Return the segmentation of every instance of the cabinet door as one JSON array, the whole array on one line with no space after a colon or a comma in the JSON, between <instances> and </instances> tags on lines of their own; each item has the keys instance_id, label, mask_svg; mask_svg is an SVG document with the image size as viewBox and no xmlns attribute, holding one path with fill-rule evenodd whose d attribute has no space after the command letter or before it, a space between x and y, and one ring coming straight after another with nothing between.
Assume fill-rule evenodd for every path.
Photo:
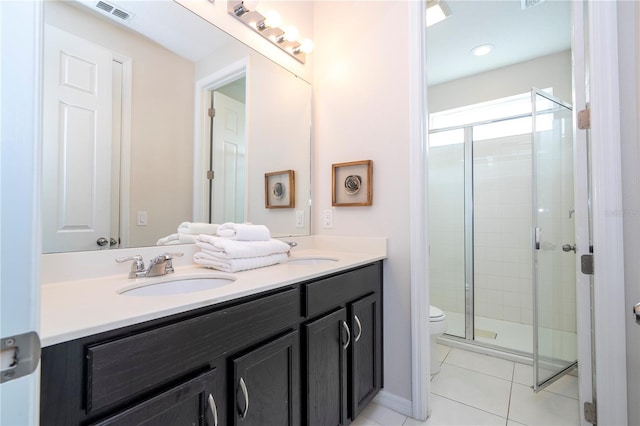
<instances>
[{"instance_id":1,"label":"cabinet door","mask_svg":"<svg viewBox=\"0 0 640 426\"><path fill-rule=\"evenodd\" d=\"M245 426L263 426L267 425L296 426L300 424L299 348L299 335L296 330L259 347L245 354L232 359L233 371L233 424Z\"/></svg>"},{"instance_id":2,"label":"cabinet door","mask_svg":"<svg viewBox=\"0 0 640 426\"><path fill-rule=\"evenodd\" d=\"M214 396L216 370L212 370L195 378L182 383L162 393L107 418L92 424L98 426L125 426L142 425L149 426L184 425L217 426L218 420L217 407Z\"/></svg>"},{"instance_id":3,"label":"cabinet door","mask_svg":"<svg viewBox=\"0 0 640 426\"><path fill-rule=\"evenodd\" d=\"M304 339L306 363L305 388L305 418L307 426L338 426L347 424L347 387L346 378L347 360L346 351L350 340L345 307L304 325Z\"/></svg>"},{"instance_id":4,"label":"cabinet door","mask_svg":"<svg viewBox=\"0 0 640 426\"><path fill-rule=\"evenodd\" d=\"M380 300L378 294L372 294L348 305L349 317L353 336L349 356L349 369L350 373L349 386L350 403L349 408L350 417L354 419L374 397L382 386L382 344L381 311Z\"/></svg>"}]
</instances>

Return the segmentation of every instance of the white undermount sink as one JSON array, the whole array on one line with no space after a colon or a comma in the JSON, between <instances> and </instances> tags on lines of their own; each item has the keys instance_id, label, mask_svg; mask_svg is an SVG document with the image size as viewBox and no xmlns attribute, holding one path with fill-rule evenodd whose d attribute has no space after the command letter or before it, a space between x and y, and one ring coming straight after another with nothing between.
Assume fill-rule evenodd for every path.
<instances>
[{"instance_id":1,"label":"white undermount sink","mask_svg":"<svg viewBox=\"0 0 640 426\"><path fill-rule=\"evenodd\" d=\"M331 263L339 260L335 258L325 257L290 257L287 262L288 264L299 265L313 265Z\"/></svg>"},{"instance_id":2,"label":"white undermount sink","mask_svg":"<svg viewBox=\"0 0 640 426\"><path fill-rule=\"evenodd\" d=\"M121 295L130 296L158 296L182 294L195 292L214 289L234 283L235 279L230 277L187 277L183 278L146 284L119 292Z\"/></svg>"}]
</instances>

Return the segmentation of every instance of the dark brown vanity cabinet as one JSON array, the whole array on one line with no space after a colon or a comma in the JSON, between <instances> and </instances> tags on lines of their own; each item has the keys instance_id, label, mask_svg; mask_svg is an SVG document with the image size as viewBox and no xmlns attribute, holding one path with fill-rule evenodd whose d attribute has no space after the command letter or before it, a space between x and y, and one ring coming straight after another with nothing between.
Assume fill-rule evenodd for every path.
<instances>
[{"instance_id":1,"label":"dark brown vanity cabinet","mask_svg":"<svg viewBox=\"0 0 640 426\"><path fill-rule=\"evenodd\" d=\"M233 366L233 425L259 426L270 425L295 426L300 425L299 344L299 338L297 330L287 334L248 352L233 358L231 362Z\"/></svg>"},{"instance_id":2,"label":"dark brown vanity cabinet","mask_svg":"<svg viewBox=\"0 0 640 426\"><path fill-rule=\"evenodd\" d=\"M382 310L381 263L352 271L347 275L337 275L303 286L303 304L306 317L314 317L303 325L305 369L303 410L305 415L305 424L311 426L348 425L372 399L382 387Z\"/></svg>"},{"instance_id":3,"label":"dark brown vanity cabinet","mask_svg":"<svg viewBox=\"0 0 640 426\"><path fill-rule=\"evenodd\" d=\"M382 332L381 328L382 276L381 261L324 278L287 287L43 348L41 371L41 425L238 425L283 426L348 424L373 397L382 386Z\"/></svg>"}]
</instances>

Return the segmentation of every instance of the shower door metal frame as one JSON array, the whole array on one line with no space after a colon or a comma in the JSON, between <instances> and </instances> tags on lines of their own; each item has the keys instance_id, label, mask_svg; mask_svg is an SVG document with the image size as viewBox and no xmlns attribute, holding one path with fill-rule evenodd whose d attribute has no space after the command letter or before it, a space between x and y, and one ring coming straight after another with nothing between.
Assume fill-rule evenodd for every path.
<instances>
[{"instance_id":1,"label":"shower door metal frame","mask_svg":"<svg viewBox=\"0 0 640 426\"><path fill-rule=\"evenodd\" d=\"M538 309L539 305L538 296L539 287L538 282L537 251L539 251L540 235L540 230L537 217L538 209L538 200L537 193L538 187L537 170L538 160L537 162L535 137L537 120L536 96L542 97L558 105L572 111L573 109L571 105L551 95L536 88L531 88L531 117L532 121L531 140L531 149L532 171L531 176L532 194L532 273L533 331L533 351L532 355L533 361L533 383L532 388L535 392L539 392L571 371L577 366L577 360L563 368L541 382L539 382L539 367L541 359L539 353L539 335L538 331L539 320Z\"/></svg>"},{"instance_id":2,"label":"shower door metal frame","mask_svg":"<svg viewBox=\"0 0 640 426\"><path fill-rule=\"evenodd\" d=\"M464 183L465 187L464 194L464 217L465 275L465 340L475 340L475 332L474 293L474 209L473 164L473 126L466 126L464 129Z\"/></svg>"}]
</instances>

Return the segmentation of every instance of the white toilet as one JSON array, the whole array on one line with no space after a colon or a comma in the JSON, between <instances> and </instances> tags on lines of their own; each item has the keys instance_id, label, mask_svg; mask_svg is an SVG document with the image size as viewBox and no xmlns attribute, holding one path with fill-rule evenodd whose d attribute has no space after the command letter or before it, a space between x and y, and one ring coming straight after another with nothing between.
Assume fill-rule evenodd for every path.
<instances>
[{"instance_id":1,"label":"white toilet","mask_svg":"<svg viewBox=\"0 0 640 426\"><path fill-rule=\"evenodd\" d=\"M440 372L440 363L437 358L436 343L437 337L443 334L447 329L446 316L442 310L434 306L430 306L430 340L431 376Z\"/></svg>"}]
</instances>

